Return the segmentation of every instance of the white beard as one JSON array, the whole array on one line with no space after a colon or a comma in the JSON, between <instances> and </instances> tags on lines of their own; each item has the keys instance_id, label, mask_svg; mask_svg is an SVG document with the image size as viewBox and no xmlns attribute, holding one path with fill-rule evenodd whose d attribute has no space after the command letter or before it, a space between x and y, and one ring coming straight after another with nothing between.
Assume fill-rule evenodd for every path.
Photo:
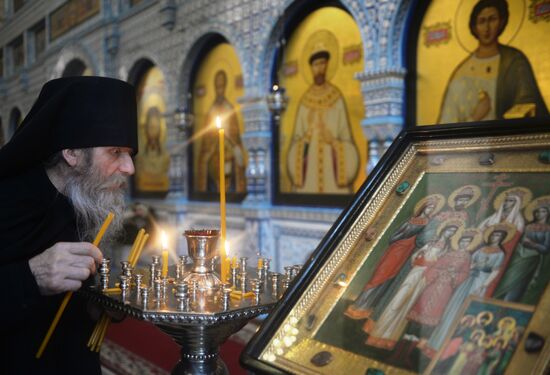
<instances>
[{"instance_id":1,"label":"white beard","mask_svg":"<svg viewBox=\"0 0 550 375\"><path fill-rule=\"evenodd\" d=\"M126 179L124 176L117 174L107 177L102 176L99 170L92 164L87 167L81 168L73 168L67 177L65 187L63 192L74 206L77 222L78 234L81 241L85 241L92 242L110 211L114 214L114 218L104 236L102 242L112 242L121 234L123 225L123 214L125 203L124 199L126 191Z\"/></svg>"}]
</instances>

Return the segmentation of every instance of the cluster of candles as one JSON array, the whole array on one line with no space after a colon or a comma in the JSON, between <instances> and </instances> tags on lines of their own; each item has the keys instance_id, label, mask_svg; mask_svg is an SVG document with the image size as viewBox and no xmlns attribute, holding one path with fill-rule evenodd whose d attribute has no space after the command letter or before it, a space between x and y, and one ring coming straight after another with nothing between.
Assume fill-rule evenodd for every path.
<instances>
[{"instance_id":1,"label":"cluster of candles","mask_svg":"<svg viewBox=\"0 0 550 375\"><path fill-rule=\"evenodd\" d=\"M178 311L189 311L188 301L190 296L196 298L201 289L197 280L187 281L187 276L191 274L193 270L187 270L189 257L185 255L180 256L175 269L175 278L164 272L166 263L161 264L161 256L154 255L149 268L149 286L144 280L144 274L135 272L129 261L121 262L122 269L119 278L118 286L114 288L109 288L111 271L109 259L103 259L99 269L101 290L106 294L122 294L122 299L126 300L131 295L131 291L134 287L136 302L147 306L149 293L153 293L157 304L167 301L169 288L178 302ZM221 310L226 311L229 307L230 300L253 298L255 304L259 304L261 295L265 290L270 290L272 298L277 300L288 287L302 267L298 265L284 267L285 273L281 274L269 271L270 259L259 257L255 275L252 269L247 267L248 257L240 257L238 264L235 256L230 264L231 272L231 278L230 283L225 282L217 288L222 304ZM214 268L214 261L211 266Z\"/></svg>"}]
</instances>

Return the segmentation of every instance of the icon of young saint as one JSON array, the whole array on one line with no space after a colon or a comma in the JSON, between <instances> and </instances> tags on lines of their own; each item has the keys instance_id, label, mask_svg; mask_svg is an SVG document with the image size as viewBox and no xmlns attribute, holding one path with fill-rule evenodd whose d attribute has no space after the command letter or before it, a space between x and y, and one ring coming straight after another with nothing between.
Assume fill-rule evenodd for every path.
<instances>
[{"instance_id":1,"label":"icon of young saint","mask_svg":"<svg viewBox=\"0 0 550 375\"><path fill-rule=\"evenodd\" d=\"M449 208L438 213L417 237L416 242L416 247L422 247L428 242L434 239L437 230L441 223L447 220L453 219L462 220L467 226L469 223L469 215L466 209L474 204L479 198L481 194L481 191L479 187L475 185L464 185L453 191L449 196L447 202Z\"/></svg>"},{"instance_id":2,"label":"icon of young saint","mask_svg":"<svg viewBox=\"0 0 550 375\"><path fill-rule=\"evenodd\" d=\"M449 251L436 261L433 265L429 265L424 274L426 286L424 290L407 316L414 327L412 330L417 337L425 338L430 336L434 329L440 322L446 307L457 289L469 277L472 254L472 250L477 248L481 242L482 238L482 233L476 228L467 228L458 236L454 236L451 241L451 251Z\"/></svg>"},{"instance_id":3,"label":"icon of young saint","mask_svg":"<svg viewBox=\"0 0 550 375\"><path fill-rule=\"evenodd\" d=\"M323 43L319 42L314 47L309 59L309 64L313 78L313 82L300 100L298 108L287 159L287 169L292 185L292 190L297 193L314 193L349 194L353 192L353 183L359 171L359 154L353 138L344 96L327 78L327 71L330 63L337 64L331 61L331 54Z\"/></svg>"},{"instance_id":4,"label":"icon of young saint","mask_svg":"<svg viewBox=\"0 0 550 375\"><path fill-rule=\"evenodd\" d=\"M363 319L367 318L371 315L373 307L377 306L382 296L387 293L391 283L410 257L415 248L416 236L429 222L431 218L439 212L445 203L445 197L440 194L432 194L420 200L415 206L413 216L399 227L391 236L389 240L390 244L377 264L373 274L354 303L349 306L345 312L345 315L353 319Z\"/></svg>"},{"instance_id":5,"label":"icon of young saint","mask_svg":"<svg viewBox=\"0 0 550 375\"><path fill-rule=\"evenodd\" d=\"M487 295L487 289L495 278L502 272L505 253L502 245L508 240L513 237L516 231L515 227L506 222L488 227L483 233L483 238L484 242L481 247L473 252L471 259L470 270L468 278L455 290L442 315L440 322L431 334L427 342L421 345L423 352L430 357L433 357L443 345L446 337L461 309L460 309L466 299L471 295L482 297Z\"/></svg>"},{"instance_id":6,"label":"icon of young saint","mask_svg":"<svg viewBox=\"0 0 550 375\"><path fill-rule=\"evenodd\" d=\"M425 288L419 296L407 316L408 323L405 329L403 337L397 343L391 355L388 359L391 363L402 364L407 368L413 369L423 365L419 363L415 366L415 348L425 349L427 340L440 322L444 311L455 290L469 277L472 250L478 247L482 239L482 233L476 228L467 228L460 234L453 236L451 240L451 250L447 252L433 264L428 265L424 273ZM421 362L424 358L418 358Z\"/></svg>"},{"instance_id":7,"label":"icon of young saint","mask_svg":"<svg viewBox=\"0 0 550 375\"><path fill-rule=\"evenodd\" d=\"M386 305L378 321L367 320L363 328L369 335L366 344L372 346L389 350L393 349L405 330L407 323L407 315L426 286L426 282L424 277L424 273L428 267L434 264L444 255L450 250L451 242L451 238L461 232L464 227L464 222L460 220L452 219L442 223L438 229L437 234L437 238L416 251L411 258L412 267L410 271L399 287L397 292L390 302Z\"/></svg>"},{"instance_id":8,"label":"icon of young saint","mask_svg":"<svg viewBox=\"0 0 550 375\"><path fill-rule=\"evenodd\" d=\"M246 191L245 160L245 150L242 142L237 115L234 107L225 96L228 80L225 70L220 70L215 73L214 78L215 99L206 116L203 135L199 153L196 188L200 192L219 192L219 147L218 132L215 121L218 116L225 131L225 157L224 170L226 181L226 191L231 192L241 193Z\"/></svg>"},{"instance_id":9,"label":"icon of young saint","mask_svg":"<svg viewBox=\"0 0 550 375\"><path fill-rule=\"evenodd\" d=\"M512 256L508 266L494 293L493 297L511 301L536 305L541 294L550 280L550 254L550 195L534 199L525 209L525 215L529 222Z\"/></svg>"},{"instance_id":10,"label":"icon of young saint","mask_svg":"<svg viewBox=\"0 0 550 375\"><path fill-rule=\"evenodd\" d=\"M461 62L452 74L445 92L438 123L450 123L502 119L505 113L518 104L535 104L535 116L548 116L548 111L539 89L531 66L527 57L518 49L499 43L499 37L507 26L509 15L508 4L506 0L480 0L474 7L470 15L469 26L470 32L478 40L478 46L465 60Z\"/></svg>"},{"instance_id":11,"label":"icon of young saint","mask_svg":"<svg viewBox=\"0 0 550 375\"><path fill-rule=\"evenodd\" d=\"M503 262L503 269L506 269L513 253L525 229L525 220L522 213L522 209L532 200L532 192L528 189L524 187L514 187L506 190L499 194L494 200L493 205L495 212L480 223L478 228L483 231L490 226L500 223L510 223L515 229L515 234L502 244L505 254ZM501 272L499 275L487 289L487 295L490 296L492 295L503 274Z\"/></svg>"}]
</instances>

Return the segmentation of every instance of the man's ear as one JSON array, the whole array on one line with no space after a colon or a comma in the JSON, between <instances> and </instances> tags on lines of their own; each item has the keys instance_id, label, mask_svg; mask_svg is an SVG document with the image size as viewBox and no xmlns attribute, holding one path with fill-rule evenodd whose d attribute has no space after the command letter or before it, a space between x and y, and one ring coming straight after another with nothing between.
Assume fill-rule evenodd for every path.
<instances>
[{"instance_id":1,"label":"man's ear","mask_svg":"<svg viewBox=\"0 0 550 375\"><path fill-rule=\"evenodd\" d=\"M78 151L80 150L68 149L63 149L62 152L63 157L69 166L73 167L77 165L79 160L82 154Z\"/></svg>"}]
</instances>

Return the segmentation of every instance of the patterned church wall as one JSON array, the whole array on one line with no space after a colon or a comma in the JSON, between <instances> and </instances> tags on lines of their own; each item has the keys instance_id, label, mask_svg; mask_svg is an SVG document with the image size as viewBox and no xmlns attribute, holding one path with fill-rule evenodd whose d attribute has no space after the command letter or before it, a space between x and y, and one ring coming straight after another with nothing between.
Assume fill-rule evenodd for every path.
<instances>
[{"instance_id":1,"label":"patterned church wall","mask_svg":"<svg viewBox=\"0 0 550 375\"><path fill-rule=\"evenodd\" d=\"M114 1L102 1L100 14L51 42L43 55L17 73L0 80L0 117L7 120L10 108L17 106L27 113L42 84L49 79L60 76L67 63L75 57L84 61L95 74L127 79L132 66L141 59L146 58L152 61L166 77L166 113L173 113L181 106L188 88L193 57L204 36L213 33L222 35L236 50L243 71L245 94L239 100L243 108L244 126L243 141L249 156L247 172L249 193L243 204L228 204L228 235L242 240L239 244L241 255L254 256L260 248L262 253L275 259L277 265L302 263L309 252L313 250L339 213L338 209L271 206L272 182L271 116L265 100L271 84L270 76L285 10L294 3L290 0L185 0L145 0L130 9L126 0ZM359 26L363 43L364 71L355 76L360 82L366 114L361 123L366 138L370 139L371 167L403 125L404 75L403 48L405 22L411 6L411 0L342 0L343 4ZM218 225L218 206L214 203L200 203L189 201L186 174L187 159L185 145L187 134L177 129L172 117L167 116L168 144L172 161L170 171L171 186L169 195L164 199L144 201L156 208L172 224L181 228ZM1 27L0 45L4 46L58 6L60 1L47 2L30 2L11 19L7 18ZM180 240L177 245L178 251L184 251L186 245Z\"/></svg>"}]
</instances>

